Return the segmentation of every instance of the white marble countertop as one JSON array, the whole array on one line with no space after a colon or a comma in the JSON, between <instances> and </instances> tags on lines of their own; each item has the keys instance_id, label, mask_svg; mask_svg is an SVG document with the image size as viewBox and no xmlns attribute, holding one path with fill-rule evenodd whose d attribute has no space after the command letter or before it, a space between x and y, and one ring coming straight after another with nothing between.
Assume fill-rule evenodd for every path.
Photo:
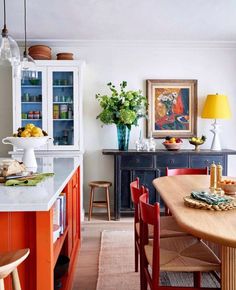
<instances>
[{"instance_id":1,"label":"white marble countertop","mask_svg":"<svg viewBox=\"0 0 236 290\"><path fill-rule=\"evenodd\" d=\"M16 187L5 186L4 184L0 184L0 212L25 211L45 211L49 210L72 176L80 164L82 159L80 156L74 157L50 157L48 156L46 157L37 158L38 168L37 172L54 172L56 176L47 178L45 181L41 182L35 186L14 186Z\"/></svg>"}]
</instances>

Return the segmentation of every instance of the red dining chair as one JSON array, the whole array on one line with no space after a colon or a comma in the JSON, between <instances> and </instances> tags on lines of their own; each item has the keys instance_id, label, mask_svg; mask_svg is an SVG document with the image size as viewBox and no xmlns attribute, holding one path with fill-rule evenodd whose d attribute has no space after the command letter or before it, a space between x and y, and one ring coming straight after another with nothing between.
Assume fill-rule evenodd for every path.
<instances>
[{"instance_id":1,"label":"red dining chair","mask_svg":"<svg viewBox=\"0 0 236 290\"><path fill-rule=\"evenodd\" d=\"M173 289L177 290L204 289L219 289L217 288L201 288L201 279L200 272L220 271L220 261L217 257L204 242L192 236L183 236L161 239L160 236L161 229L160 208L158 202L153 205L148 204L148 194L147 191L140 197L140 207L141 217L140 224L141 228L140 239L140 249L141 263L140 267L141 283L141 289L146 290L148 285L153 290L169 290ZM194 287L172 286L164 286L160 285L160 272L194 272ZM148 227L153 226L153 239L149 239Z\"/></svg>"},{"instance_id":2,"label":"red dining chair","mask_svg":"<svg viewBox=\"0 0 236 290\"><path fill-rule=\"evenodd\" d=\"M209 174L209 170L208 167L202 168L179 168L169 169L167 166L166 169L166 176L184 175L207 175ZM168 207L165 204L165 215L171 215L171 214Z\"/></svg>"},{"instance_id":3,"label":"red dining chair","mask_svg":"<svg viewBox=\"0 0 236 290\"><path fill-rule=\"evenodd\" d=\"M134 246L135 252L135 272L139 271L138 270L138 256L140 249L140 221L139 200L140 196L143 194L144 188L145 187L140 187L140 185L139 178L135 178L137 179L130 184L131 198L134 205L134 240L135 248ZM161 222L161 226L160 233L161 238L177 236L189 235L185 232L178 226L173 217L169 216L164 216L160 218ZM150 232L150 237L154 236L153 235L153 227L151 226L149 230Z\"/></svg>"},{"instance_id":4,"label":"red dining chair","mask_svg":"<svg viewBox=\"0 0 236 290\"><path fill-rule=\"evenodd\" d=\"M209 169L208 171L208 167L202 168L181 168L169 169L167 166L166 169L166 176L184 175L208 175Z\"/></svg>"}]
</instances>

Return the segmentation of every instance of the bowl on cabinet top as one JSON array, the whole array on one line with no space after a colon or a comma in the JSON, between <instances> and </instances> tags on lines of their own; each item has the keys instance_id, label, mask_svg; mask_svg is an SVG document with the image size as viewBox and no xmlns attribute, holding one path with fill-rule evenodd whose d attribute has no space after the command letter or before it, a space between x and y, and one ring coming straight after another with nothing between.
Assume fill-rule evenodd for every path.
<instances>
[{"instance_id":1,"label":"bowl on cabinet top","mask_svg":"<svg viewBox=\"0 0 236 290\"><path fill-rule=\"evenodd\" d=\"M37 52L41 51L42 52L51 54L51 48L45 45L35 45L28 48L29 52Z\"/></svg>"},{"instance_id":2,"label":"bowl on cabinet top","mask_svg":"<svg viewBox=\"0 0 236 290\"><path fill-rule=\"evenodd\" d=\"M73 53L58 53L57 56L57 60L73 60Z\"/></svg>"},{"instance_id":3,"label":"bowl on cabinet top","mask_svg":"<svg viewBox=\"0 0 236 290\"><path fill-rule=\"evenodd\" d=\"M168 151L175 151L180 150L181 146L182 143L168 143L164 142L162 143Z\"/></svg>"}]
</instances>

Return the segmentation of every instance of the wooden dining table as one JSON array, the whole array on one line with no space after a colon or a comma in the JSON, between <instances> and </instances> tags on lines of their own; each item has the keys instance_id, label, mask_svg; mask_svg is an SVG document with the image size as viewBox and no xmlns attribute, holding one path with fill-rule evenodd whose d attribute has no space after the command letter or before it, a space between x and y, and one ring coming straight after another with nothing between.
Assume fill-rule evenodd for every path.
<instances>
[{"instance_id":1,"label":"wooden dining table","mask_svg":"<svg viewBox=\"0 0 236 290\"><path fill-rule=\"evenodd\" d=\"M236 290L236 209L225 211L220 211L204 210L187 207L184 203L184 197L190 195L192 191L209 191L210 180L210 176L198 175L180 175L176 176L170 176L160 177L153 180L153 184L179 225L182 229L191 234L202 239L213 242L219 245L221 249L221 290Z\"/></svg>"}]
</instances>

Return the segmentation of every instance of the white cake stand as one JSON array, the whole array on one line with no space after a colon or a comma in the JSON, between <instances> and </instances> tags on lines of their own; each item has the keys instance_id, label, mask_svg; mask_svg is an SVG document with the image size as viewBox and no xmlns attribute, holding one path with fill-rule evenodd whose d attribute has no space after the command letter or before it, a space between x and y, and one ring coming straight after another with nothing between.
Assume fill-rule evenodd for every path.
<instances>
[{"instance_id":1,"label":"white cake stand","mask_svg":"<svg viewBox=\"0 0 236 290\"><path fill-rule=\"evenodd\" d=\"M42 136L44 137L7 137L2 140L3 145L4 144L9 144L14 146L18 148L19 149L23 149L24 151L23 157L22 160L24 164L26 167L26 169L31 171L36 172L37 168L37 164L34 149L42 146L46 144L51 137L46 136Z\"/></svg>"}]
</instances>

